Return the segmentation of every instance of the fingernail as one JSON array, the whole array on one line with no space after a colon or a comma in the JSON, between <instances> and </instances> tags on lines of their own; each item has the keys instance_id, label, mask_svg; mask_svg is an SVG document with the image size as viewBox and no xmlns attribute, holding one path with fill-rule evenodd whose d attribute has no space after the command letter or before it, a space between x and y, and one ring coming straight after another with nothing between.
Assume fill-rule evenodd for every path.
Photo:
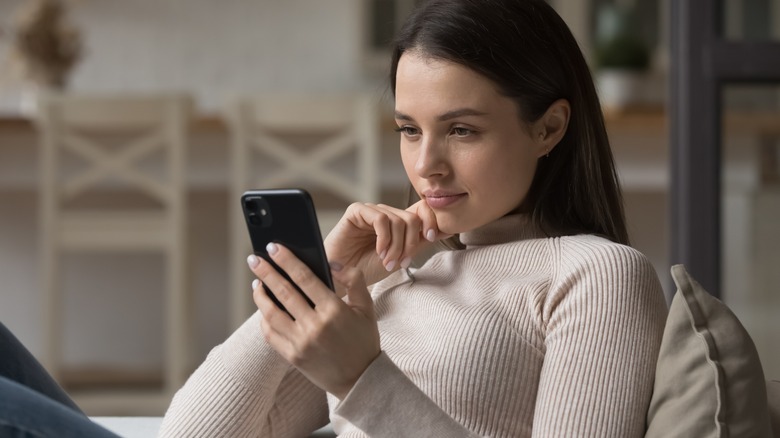
<instances>
[{"instance_id":1,"label":"fingernail","mask_svg":"<svg viewBox=\"0 0 780 438\"><path fill-rule=\"evenodd\" d=\"M332 271L338 272L342 270L343 268L343 267L340 263L336 262L329 262L330 267Z\"/></svg>"},{"instance_id":2,"label":"fingernail","mask_svg":"<svg viewBox=\"0 0 780 438\"><path fill-rule=\"evenodd\" d=\"M401 260L400 264L401 268L405 269L409 267L412 261L413 260L409 257L405 257L405 258Z\"/></svg>"},{"instance_id":3,"label":"fingernail","mask_svg":"<svg viewBox=\"0 0 780 438\"><path fill-rule=\"evenodd\" d=\"M391 260L391 261L387 263L386 268L387 271L389 272L393 270L395 266L396 263L395 260Z\"/></svg>"},{"instance_id":4,"label":"fingernail","mask_svg":"<svg viewBox=\"0 0 780 438\"><path fill-rule=\"evenodd\" d=\"M275 243L271 242L270 242L266 245L266 249L269 254L269 255L273 255L277 253L278 251L278 247Z\"/></svg>"},{"instance_id":5,"label":"fingernail","mask_svg":"<svg viewBox=\"0 0 780 438\"><path fill-rule=\"evenodd\" d=\"M259 258L254 255L249 255L247 258L247 262L250 268L252 269L256 268L259 264Z\"/></svg>"},{"instance_id":6,"label":"fingernail","mask_svg":"<svg viewBox=\"0 0 780 438\"><path fill-rule=\"evenodd\" d=\"M385 258L387 254L387 250L383 250L379 255L380 260Z\"/></svg>"},{"instance_id":7,"label":"fingernail","mask_svg":"<svg viewBox=\"0 0 780 438\"><path fill-rule=\"evenodd\" d=\"M252 290L258 289L257 288L259 284L259 280L258 279L254 279L252 282Z\"/></svg>"},{"instance_id":8,"label":"fingernail","mask_svg":"<svg viewBox=\"0 0 780 438\"><path fill-rule=\"evenodd\" d=\"M431 242L432 242L435 240L436 234L434 230L433 229L429 229L426 233L426 239Z\"/></svg>"}]
</instances>

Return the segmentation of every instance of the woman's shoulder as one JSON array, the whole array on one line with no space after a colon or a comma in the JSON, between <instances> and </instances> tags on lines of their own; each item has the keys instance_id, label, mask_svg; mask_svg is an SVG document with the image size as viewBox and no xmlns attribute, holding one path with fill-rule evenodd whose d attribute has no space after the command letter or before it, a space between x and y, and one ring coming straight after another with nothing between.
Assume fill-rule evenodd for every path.
<instances>
[{"instance_id":1,"label":"woman's shoulder","mask_svg":"<svg viewBox=\"0 0 780 438\"><path fill-rule=\"evenodd\" d=\"M622 306L627 306L629 302L641 307L650 306L662 313L666 307L661 284L656 271L649 259L640 251L632 247L614 242L603 237L592 235L577 235L558 238L559 244L558 264L552 289L557 291L551 295L569 295L574 294L586 298L598 294Z\"/></svg>"},{"instance_id":2,"label":"woman's shoulder","mask_svg":"<svg viewBox=\"0 0 780 438\"><path fill-rule=\"evenodd\" d=\"M562 266L577 267L593 269L607 269L612 272L625 270L634 271L640 270L654 272L652 265L647 257L640 251L630 246L614 242L602 236L587 234L565 236L558 238L559 244L560 259Z\"/></svg>"},{"instance_id":3,"label":"woman's shoulder","mask_svg":"<svg viewBox=\"0 0 780 438\"><path fill-rule=\"evenodd\" d=\"M585 255L591 253L599 253L603 252L618 257L641 258L646 258L639 250L627 245L615 242L603 236L591 234L580 234L559 237L560 241L561 250L571 255Z\"/></svg>"}]
</instances>

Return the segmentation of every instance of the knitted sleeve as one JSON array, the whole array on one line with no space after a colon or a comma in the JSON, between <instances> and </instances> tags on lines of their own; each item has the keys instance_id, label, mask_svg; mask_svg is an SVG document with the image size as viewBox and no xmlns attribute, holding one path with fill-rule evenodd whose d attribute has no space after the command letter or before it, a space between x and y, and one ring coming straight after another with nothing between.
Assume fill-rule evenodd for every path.
<instances>
[{"instance_id":1,"label":"knitted sleeve","mask_svg":"<svg viewBox=\"0 0 780 438\"><path fill-rule=\"evenodd\" d=\"M652 391L654 372L667 310L661 287L653 268L643 255L629 247L618 245L596 237L555 239L558 269L544 305L542 317L546 332L546 350L534 413L533 436L589 436L640 437L644 435L645 418Z\"/></svg>"},{"instance_id":2,"label":"knitted sleeve","mask_svg":"<svg viewBox=\"0 0 780 438\"><path fill-rule=\"evenodd\" d=\"M393 436L448 437L452 438L471 437L478 437L456 421L439 407L406 376L400 371L386 354L382 353L364 372L344 400L339 403L334 411L336 421L342 418L358 427L369 436L383 437Z\"/></svg>"},{"instance_id":3,"label":"knitted sleeve","mask_svg":"<svg viewBox=\"0 0 780 438\"><path fill-rule=\"evenodd\" d=\"M236 438L261 436L288 437L306 436L328 422L328 411L325 393L311 383L279 356L263 339L260 327L260 317L257 312L221 345L214 348L203 363L176 394L163 420L159 437L206 437L227 436Z\"/></svg>"}]
</instances>

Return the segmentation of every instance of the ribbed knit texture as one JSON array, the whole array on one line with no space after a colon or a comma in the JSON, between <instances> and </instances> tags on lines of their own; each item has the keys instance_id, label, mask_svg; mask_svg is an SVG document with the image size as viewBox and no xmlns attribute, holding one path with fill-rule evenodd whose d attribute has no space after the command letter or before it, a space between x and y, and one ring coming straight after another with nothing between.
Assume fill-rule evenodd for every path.
<instances>
[{"instance_id":1,"label":"ribbed knit texture","mask_svg":"<svg viewBox=\"0 0 780 438\"><path fill-rule=\"evenodd\" d=\"M387 436L455 437L460 436L544 436L623 437L642 436L667 309L657 277L648 261L638 251L591 235L545 238L521 216L509 216L460 237L468 249L438 253L411 276L398 271L372 288L378 318L383 354L372 363L343 402L328 396L331 420L340 437ZM328 409L323 393L290 368L264 343L257 315L214 351L176 396L166 416L162 436L304 436L326 422Z\"/></svg>"}]
</instances>

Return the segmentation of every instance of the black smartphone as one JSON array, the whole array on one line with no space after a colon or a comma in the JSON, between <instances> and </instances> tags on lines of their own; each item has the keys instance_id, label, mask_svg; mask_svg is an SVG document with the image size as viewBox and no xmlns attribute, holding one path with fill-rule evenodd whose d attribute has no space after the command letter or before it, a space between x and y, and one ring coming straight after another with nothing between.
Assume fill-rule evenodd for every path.
<instances>
[{"instance_id":1,"label":"black smartphone","mask_svg":"<svg viewBox=\"0 0 780 438\"><path fill-rule=\"evenodd\" d=\"M240 199L254 254L271 263L304 297L310 306L314 307L313 303L279 266L274 263L266 251L266 246L269 242L280 243L293 252L301 261L307 265L318 278L332 290L334 290L330 269L326 255L313 201L309 193L301 189L267 189L246 191ZM264 285L265 291L278 307L287 311L268 288Z\"/></svg>"}]
</instances>

